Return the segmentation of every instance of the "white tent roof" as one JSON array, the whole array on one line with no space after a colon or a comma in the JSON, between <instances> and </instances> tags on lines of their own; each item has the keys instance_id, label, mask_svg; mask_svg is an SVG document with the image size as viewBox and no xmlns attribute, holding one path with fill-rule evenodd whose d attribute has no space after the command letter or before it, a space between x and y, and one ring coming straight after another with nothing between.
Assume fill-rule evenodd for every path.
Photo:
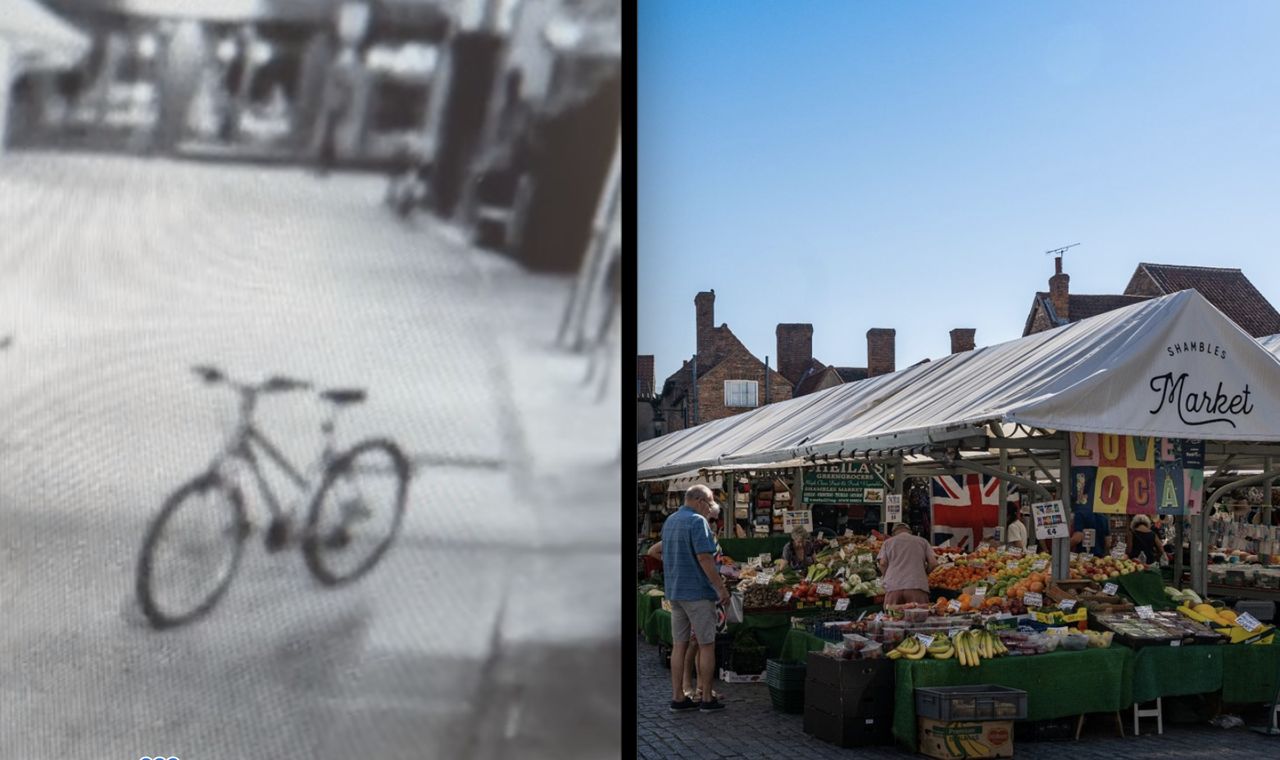
<instances>
[{"instance_id":1,"label":"white tent roof","mask_svg":"<svg viewBox=\"0 0 1280 760\"><path fill-rule=\"evenodd\" d=\"M813 455L915 446L981 434L980 427L989 422L1021 423L1035 428L1227 441L1280 441L1280 362L1194 290L1186 290L1002 344L956 354L887 375L843 385L646 441L638 447L638 476L643 477L740 462L763 463Z\"/></svg>"},{"instance_id":2,"label":"white tent roof","mask_svg":"<svg viewBox=\"0 0 1280 760\"><path fill-rule=\"evenodd\" d=\"M1274 355L1280 356L1280 334L1276 334L1257 339L1259 340L1257 341L1267 350Z\"/></svg>"},{"instance_id":3,"label":"white tent roof","mask_svg":"<svg viewBox=\"0 0 1280 760\"><path fill-rule=\"evenodd\" d=\"M89 48L90 42L87 36L35 0L4 0L0 15L0 36L17 53L18 69L49 66L64 67L74 65Z\"/></svg>"}]
</instances>

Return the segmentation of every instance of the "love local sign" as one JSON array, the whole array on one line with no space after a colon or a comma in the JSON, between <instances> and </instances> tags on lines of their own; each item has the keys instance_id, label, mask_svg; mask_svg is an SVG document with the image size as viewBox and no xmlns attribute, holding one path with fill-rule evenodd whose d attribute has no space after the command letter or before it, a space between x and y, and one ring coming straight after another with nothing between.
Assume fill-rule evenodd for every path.
<instances>
[{"instance_id":1,"label":"love local sign","mask_svg":"<svg viewBox=\"0 0 1280 760\"><path fill-rule=\"evenodd\" d=\"M1072 510L1113 514L1198 514L1202 506L1204 450L1203 441L1105 434L1071 433L1071 470L1070 489Z\"/></svg>"}]
</instances>

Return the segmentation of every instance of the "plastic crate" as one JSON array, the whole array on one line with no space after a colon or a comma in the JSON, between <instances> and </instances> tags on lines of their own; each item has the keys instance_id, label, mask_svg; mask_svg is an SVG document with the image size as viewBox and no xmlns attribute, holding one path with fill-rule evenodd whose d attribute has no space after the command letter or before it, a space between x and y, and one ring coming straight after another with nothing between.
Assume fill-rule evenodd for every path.
<instances>
[{"instance_id":1,"label":"plastic crate","mask_svg":"<svg viewBox=\"0 0 1280 760\"><path fill-rule=\"evenodd\" d=\"M915 688L916 713L918 717L944 721L1022 720L1027 716L1027 693L1021 690L995 685L967 685L961 686Z\"/></svg>"},{"instance_id":2,"label":"plastic crate","mask_svg":"<svg viewBox=\"0 0 1280 760\"><path fill-rule=\"evenodd\" d=\"M780 688L773 685L769 685L770 696L772 704L775 709L785 713L798 714L804 711L804 688L796 689Z\"/></svg>"},{"instance_id":3,"label":"plastic crate","mask_svg":"<svg viewBox=\"0 0 1280 760\"><path fill-rule=\"evenodd\" d=\"M1022 721L1015 723L1015 741L1020 742L1059 741L1073 740L1077 725L1077 717L1060 718L1034 721Z\"/></svg>"},{"instance_id":4,"label":"plastic crate","mask_svg":"<svg viewBox=\"0 0 1280 760\"><path fill-rule=\"evenodd\" d=\"M766 681L772 686L783 688L789 687L803 690L807 672L807 666L803 663L796 664L783 662L779 660L769 659L766 665Z\"/></svg>"},{"instance_id":5,"label":"plastic crate","mask_svg":"<svg viewBox=\"0 0 1280 760\"><path fill-rule=\"evenodd\" d=\"M1276 608L1275 602L1268 600L1240 600L1235 605L1235 611L1240 614L1248 613L1261 622L1270 623L1274 621Z\"/></svg>"}]
</instances>

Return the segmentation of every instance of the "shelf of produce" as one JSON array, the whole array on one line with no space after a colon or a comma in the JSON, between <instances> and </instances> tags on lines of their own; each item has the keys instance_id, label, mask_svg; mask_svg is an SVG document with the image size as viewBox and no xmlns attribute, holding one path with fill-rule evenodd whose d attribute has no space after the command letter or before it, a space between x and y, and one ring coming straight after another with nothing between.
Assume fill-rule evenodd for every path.
<instances>
[{"instance_id":1,"label":"shelf of produce","mask_svg":"<svg viewBox=\"0 0 1280 760\"><path fill-rule=\"evenodd\" d=\"M1229 597L1280 602L1280 589L1269 589L1245 586L1236 586L1216 584L1207 584L1207 592L1212 596Z\"/></svg>"},{"instance_id":2,"label":"shelf of produce","mask_svg":"<svg viewBox=\"0 0 1280 760\"><path fill-rule=\"evenodd\" d=\"M1110 648L1017 657L1007 657L984 661L977 667L962 667L954 660L897 661L894 724L894 735L900 745L914 752L917 748L917 732L914 691L915 687L991 684L1021 689L1028 693L1028 720L1042 720L1095 712L1114 712L1129 706L1131 689L1128 661L1133 655L1127 648Z\"/></svg>"}]
</instances>

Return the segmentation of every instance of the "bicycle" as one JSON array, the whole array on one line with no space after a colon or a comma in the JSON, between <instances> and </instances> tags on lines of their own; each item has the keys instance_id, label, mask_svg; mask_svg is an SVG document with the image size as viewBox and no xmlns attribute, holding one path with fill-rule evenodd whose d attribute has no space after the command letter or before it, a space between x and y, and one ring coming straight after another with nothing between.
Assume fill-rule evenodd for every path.
<instances>
[{"instance_id":1,"label":"bicycle","mask_svg":"<svg viewBox=\"0 0 1280 760\"><path fill-rule=\"evenodd\" d=\"M403 519L410 471L408 461L395 443L386 439L368 439L339 453L334 446L336 416L345 408L366 401L366 390L352 388L321 390L317 395L332 406L321 427L325 448L304 475L254 424L253 415L260 396L313 390L309 382L276 375L256 385L234 381L214 366L196 366L191 369L209 386L228 386L239 395L239 420L221 452L215 456L206 471L182 485L167 498L146 532L137 568L136 593L147 621L158 630L186 624L208 614L228 589L241 560L245 543L255 528L249 519L241 486L244 477L252 477L271 517L264 539L269 554L300 543L308 570L321 584L331 587L349 583L369 572L390 547ZM288 509L284 508L262 473L259 450L298 488L301 497ZM346 552L368 541L356 530L381 516L390 519L386 533L375 538L369 551L348 568L340 566ZM186 564L200 587L189 599L167 599L165 583L180 574ZM381 485L369 476L393 477L390 497L379 514L367 496ZM211 530L179 531L183 519L216 521ZM297 509L310 495L310 506L305 524L298 530L294 523ZM205 564L212 548L220 556L211 571ZM179 568L168 567L169 553L176 552ZM211 539L212 546L191 539Z\"/></svg>"}]
</instances>

